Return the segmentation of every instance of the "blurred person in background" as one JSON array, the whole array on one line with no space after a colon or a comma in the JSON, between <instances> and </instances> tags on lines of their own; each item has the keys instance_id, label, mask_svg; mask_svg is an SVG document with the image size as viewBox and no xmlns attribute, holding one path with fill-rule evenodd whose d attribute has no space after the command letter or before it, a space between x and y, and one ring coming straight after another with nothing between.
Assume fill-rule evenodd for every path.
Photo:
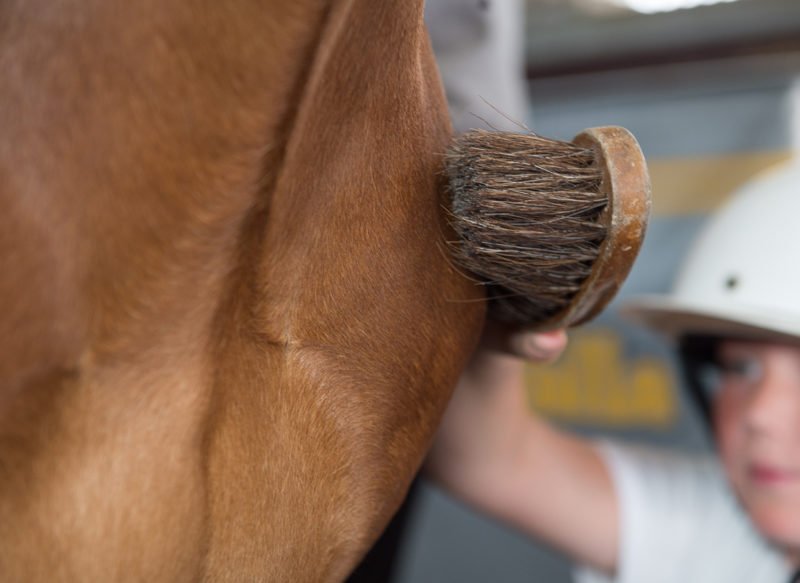
<instances>
[{"instance_id":1,"label":"blurred person in background","mask_svg":"<svg viewBox=\"0 0 800 583\"><path fill-rule=\"evenodd\" d=\"M487 125L499 130L517 131L529 121L531 111L525 74L525 0L427 0L425 6L425 18L447 98L454 130L458 133L479 126Z\"/></svg>"},{"instance_id":2,"label":"blurred person in background","mask_svg":"<svg viewBox=\"0 0 800 583\"><path fill-rule=\"evenodd\" d=\"M531 412L525 402L524 360L544 362L555 359L566 346L565 331L519 334L509 339L510 350L524 359L485 346L477 351L454 396L427 462L427 474L452 494L476 508L565 553L579 564L574 578L584 583L606 581L639 583L800 582L800 237L796 234L800 207L800 163L795 163L744 186L707 224L685 260L671 295L631 301L623 311L674 339L689 383L711 427L719 459L605 441L593 442L551 425Z\"/></svg>"}]
</instances>

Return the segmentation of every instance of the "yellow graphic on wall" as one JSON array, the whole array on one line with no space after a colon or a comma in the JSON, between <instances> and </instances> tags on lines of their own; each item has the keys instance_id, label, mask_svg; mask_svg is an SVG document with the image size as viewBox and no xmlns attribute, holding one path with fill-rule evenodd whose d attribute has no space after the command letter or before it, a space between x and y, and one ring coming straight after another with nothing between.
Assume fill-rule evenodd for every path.
<instances>
[{"instance_id":1,"label":"yellow graphic on wall","mask_svg":"<svg viewBox=\"0 0 800 583\"><path fill-rule=\"evenodd\" d=\"M668 426L676 420L678 406L673 377L667 364L651 356L633 361L624 360L620 337L609 330L571 332L569 347L558 363L551 365L528 365L525 372L526 389L529 405L540 414L565 421L617 427Z\"/></svg>"}]
</instances>

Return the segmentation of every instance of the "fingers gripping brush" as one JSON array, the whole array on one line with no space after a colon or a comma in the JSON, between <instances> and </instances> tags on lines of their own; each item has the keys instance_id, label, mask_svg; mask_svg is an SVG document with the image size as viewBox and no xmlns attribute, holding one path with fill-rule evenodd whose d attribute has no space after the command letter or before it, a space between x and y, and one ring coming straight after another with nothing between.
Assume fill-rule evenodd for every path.
<instances>
[{"instance_id":1,"label":"fingers gripping brush","mask_svg":"<svg viewBox=\"0 0 800 583\"><path fill-rule=\"evenodd\" d=\"M445 158L452 198L450 219L459 239L449 243L457 266L475 275L487 287L490 319L538 331L578 325L593 318L610 302L628 274L644 237L650 206L650 185L645 161L636 139L622 127L603 127L586 130L569 142L548 139L537 135L473 130L458 137Z\"/></svg>"}]
</instances>

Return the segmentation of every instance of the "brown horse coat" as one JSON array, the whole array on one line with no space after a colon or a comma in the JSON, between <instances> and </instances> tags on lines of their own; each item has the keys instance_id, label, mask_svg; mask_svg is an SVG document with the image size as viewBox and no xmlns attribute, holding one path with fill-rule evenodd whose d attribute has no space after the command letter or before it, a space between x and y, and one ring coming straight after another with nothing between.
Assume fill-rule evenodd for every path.
<instances>
[{"instance_id":1,"label":"brown horse coat","mask_svg":"<svg viewBox=\"0 0 800 583\"><path fill-rule=\"evenodd\" d=\"M455 381L482 327L483 303L476 288L451 268L445 255L440 155L450 135L445 105L423 24L421 0L233 0L225 2L70 0L9 0L0 4L0 581L336 581L345 577L396 509L424 453Z\"/></svg>"}]
</instances>

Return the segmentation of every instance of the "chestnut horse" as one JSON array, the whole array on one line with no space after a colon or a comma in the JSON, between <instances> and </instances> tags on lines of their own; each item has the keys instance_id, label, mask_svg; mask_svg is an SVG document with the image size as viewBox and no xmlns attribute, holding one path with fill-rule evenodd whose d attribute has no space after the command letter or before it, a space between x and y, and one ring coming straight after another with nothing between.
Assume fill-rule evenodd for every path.
<instances>
[{"instance_id":1,"label":"chestnut horse","mask_svg":"<svg viewBox=\"0 0 800 583\"><path fill-rule=\"evenodd\" d=\"M0 4L0 561L1 581L260 581L287 582L338 581L345 578L393 514L420 464L453 386L480 333L484 312L482 293L450 266L442 242L448 237L440 163L450 132L443 95L422 20L422 0L236 0L217 2L74 0L8 0Z\"/></svg>"}]
</instances>

